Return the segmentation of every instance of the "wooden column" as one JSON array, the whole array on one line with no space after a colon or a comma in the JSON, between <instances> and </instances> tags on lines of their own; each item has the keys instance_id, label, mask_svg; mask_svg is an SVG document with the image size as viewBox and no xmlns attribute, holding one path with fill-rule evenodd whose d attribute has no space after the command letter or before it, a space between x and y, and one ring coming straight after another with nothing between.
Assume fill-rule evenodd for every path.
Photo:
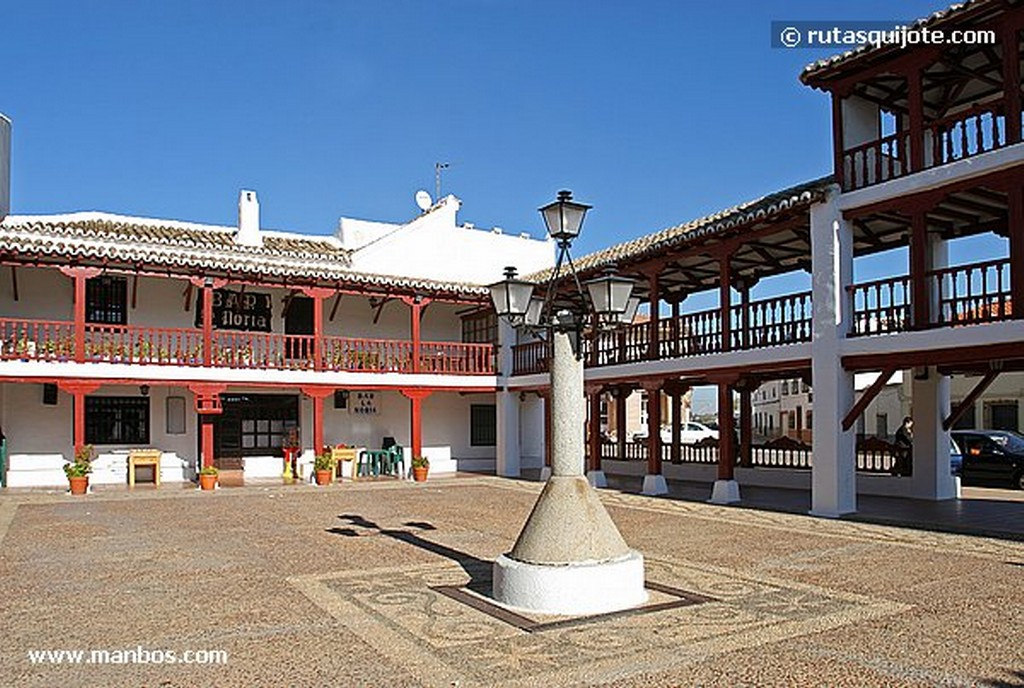
<instances>
[{"instance_id":1,"label":"wooden column","mask_svg":"<svg viewBox=\"0 0 1024 688\"><path fill-rule=\"evenodd\" d=\"M640 384L647 394L647 413L648 417L647 428L648 433L647 444L648 453L647 462L647 475L660 475L662 471L660 427L661 427L661 391L662 383L658 381L646 381Z\"/></svg>"},{"instance_id":2,"label":"wooden column","mask_svg":"<svg viewBox=\"0 0 1024 688\"><path fill-rule=\"evenodd\" d=\"M85 396L97 390L100 386L99 382L88 380L67 380L58 382L59 389L73 396L73 436L74 448L76 452L87 443L85 433Z\"/></svg>"},{"instance_id":3,"label":"wooden column","mask_svg":"<svg viewBox=\"0 0 1024 688\"><path fill-rule=\"evenodd\" d=\"M334 393L334 388L316 387L303 387L301 392L312 399L312 429L313 431L312 446L314 453L318 454L324 450L323 404L324 398Z\"/></svg>"},{"instance_id":4,"label":"wooden column","mask_svg":"<svg viewBox=\"0 0 1024 688\"><path fill-rule=\"evenodd\" d=\"M921 209L914 209L911 219L910 248L910 270L912 323L914 329L925 329L929 326L930 298L926 274L929 264L929 251L925 212Z\"/></svg>"},{"instance_id":5,"label":"wooden column","mask_svg":"<svg viewBox=\"0 0 1024 688\"><path fill-rule=\"evenodd\" d=\"M736 446L735 441L735 426L733 414L733 407L732 388L730 382L725 380L718 380L718 415L719 435L718 480L734 480L734 466Z\"/></svg>"},{"instance_id":6,"label":"wooden column","mask_svg":"<svg viewBox=\"0 0 1024 688\"><path fill-rule=\"evenodd\" d=\"M414 297L403 297L403 301L410 307L410 328L412 352L412 373L418 373L422 371L421 338L421 324L423 309L430 303L431 299L418 296Z\"/></svg>"},{"instance_id":7,"label":"wooden column","mask_svg":"<svg viewBox=\"0 0 1024 688\"><path fill-rule=\"evenodd\" d=\"M924 137L923 132L924 128L922 70L920 66L914 65L907 71L908 93L908 106L910 125L910 172L916 172L922 170L924 166Z\"/></svg>"},{"instance_id":8,"label":"wooden column","mask_svg":"<svg viewBox=\"0 0 1024 688\"><path fill-rule=\"evenodd\" d=\"M660 351L659 341L660 301L660 279L658 270L654 270L648 275L650 295L649 300L650 317L648 325L649 330L648 335L648 341L647 360L658 360Z\"/></svg>"},{"instance_id":9,"label":"wooden column","mask_svg":"<svg viewBox=\"0 0 1024 688\"><path fill-rule=\"evenodd\" d=\"M1024 319L1024 187L1015 185L1008 189L1008 227L1010 267L1012 317L1016 319Z\"/></svg>"},{"instance_id":10,"label":"wooden column","mask_svg":"<svg viewBox=\"0 0 1024 688\"><path fill-rule=\"evenodd\" d=\"M432 390L418 389L402 389L401 393L405 396L410 399L410 421L411 453L413 457L423 455L422 430L422 401L432 393Z\"/></svg>"},{"instance_id":11,"label":"wooden column","mask_svg":"<svg viewBox=\"0 0 1024 688\"><path fill-rule=\"evenodd\" d=\"M844 178L845 173L844 166L844 142L842 108L843 93L838 92L833 92L831 97L832 113L833 152L834 166L834 173L840 188L845 189Z\"/></svg>"},{"instance_id":12,"label":"wooden column","mask_svg":"<svg viewBox=\"0 0 1024 688\"><path fill-rule=\"evenodd\" d=\"M86 281L101 274L101 269L92 267L62 267L61 272L74 280L73 310L74 314L74 360L80 363L85 362L86 326Z\"/></svg>"},{"instance_id":13,"label":"wooden column","mask_svg":"<svg viewBox=\"0 0 1024 688\"><path fill-rule=\"evenodd\" d=\"M1003 57L1003 86L1006 102L1006 134L1007 144L1011 145L1021 141L1021 108L1019 32L1018 27L1009 27L1003 33L1001 37Z\"/></svg>"},{"instance_id":14,"label":"wooden column","mask_svg":"<svg viewBox=\"0 0 1024 688\"><path fill-rule=\"evenodd\" d=\"M589 459L588 470L601 471L601 450L600 413L601 389L598 385L586 389L589 405L589 414L588 441Z\"/></svg>"},{"instance_id":15,"label":"wooden column","mask_svg":"<svg viewBox=\"0 0 1024 688\"><path fill-rule=\"evenodd\" d=\"M189 386L189 390L193 393L195 409L199 415L201 439L201 467L209 467L215 465L215 457L213 417L222 413L220 394L226 390L226 385L198 383Z\"/></svg>"},{"instance_id":16,"label":"wooden column","mask_svg":"<svg viewBox=\"0 0 1024 688\"><path fill-rule=\"evenodd\" d=\"M671 413L671 463L676 464L681 463L681 441L682 419L682 399L684 392L680 387L674 386L671 392L671 402L672 406Z\"/></svg>"},{"instance_id":17,"label":"wooden column","mask_svg":"<svg viewBox=\"0 0 1024 688\"><path fill-rule=\"evenodd\" d=\"M739 391L740 414L739 419L740 424L739 433L739 464L744 467L750 467L752 463L752 433L753 429L752 416L751 389L749 384L744 384Z\"/></svg>"},{"instance_id":18,"label":"wooden column","mask_svg":"<svg viewBox=\"0 0 1024 688\"><path fill-rule=\"evenodd\" d=\"M632 390L622 387L615 389L616 434L617 452L617 459L621 461L626 461L627 425L627 400Z\"/></svg>"},{"instance_id":19,"label":"wooden column","mask_svg":"<svg viewBox=\"0 0 1024 688\"><path fill-rule=\"evenodd\" d=\"M202 330L203 352L203 365L207 367L211 366L213 362L213 290L222 288L226 284L226 280L198 277L191 277L190 282L194 287L202 289Z\"/></svg>"},{"instance_id":20,"label":"wooden column","mask_svg":"<svg viewBox=\"0 0 1024 688\"><path fill-rule=\"evenodd\" d=\"M314 318L313 337L313 356L314 370L320 371L324 369L324 354L325 346L323 328L323 305L324 299L335 293L332 289L316 287L308 287L301 289L304 295L313 299L313 314Z\"/></svg>"},{"instance_id":21,"label":"wooden column","mask_svg":"<svg viewBox=\"0 0 1024 688\"><path fill-rule=\"evenodd\" d=\"M750 334L750 285L745 281L740 285L741 307L741 312L740 322L741 332L740 334L741 348L748 349L751 341Z\"/></svg>"},{"instance_id":22,"label":"wooden column","mask_svg":"<svg viewBox=\"0 0 1024 688\"><path fill-rule=\"evenodd\" d=\"M672 340L670 349L673 356L677 357L681 355L680 336L680 324L679 319L681 298L676 297L671 303L671 332Z\"/></svg>"},{"instance_id":23,"label":"wooden column","mask_svg":"<svg viewBox=\"0 0 1024 688\"><path fill-rule=\"evenodd\" d=\"M719 293L721 329L721 351L732 351L731 293L731 254L724 254L719 257L720 277Z\"/></svg>"}]
</instances>

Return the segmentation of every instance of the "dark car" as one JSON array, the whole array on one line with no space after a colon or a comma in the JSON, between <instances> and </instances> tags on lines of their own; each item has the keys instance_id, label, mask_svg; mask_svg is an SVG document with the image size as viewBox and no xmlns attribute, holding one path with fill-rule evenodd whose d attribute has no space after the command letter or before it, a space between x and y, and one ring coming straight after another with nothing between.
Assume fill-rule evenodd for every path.
<instances>
[{"instance_id":1,"label":"dark car","mask_svg":"<svg viewBox=\"0 0 1024 688\"><path fill-rule=\"evenodd\" d=\"M1011 486L1018 489L1024 489L1024 436L1012 431L992 430L973 430L971 431L954 431L951 435L960 448L962 456L961 477L964 484Z\"/></svg>"}]
</instances>

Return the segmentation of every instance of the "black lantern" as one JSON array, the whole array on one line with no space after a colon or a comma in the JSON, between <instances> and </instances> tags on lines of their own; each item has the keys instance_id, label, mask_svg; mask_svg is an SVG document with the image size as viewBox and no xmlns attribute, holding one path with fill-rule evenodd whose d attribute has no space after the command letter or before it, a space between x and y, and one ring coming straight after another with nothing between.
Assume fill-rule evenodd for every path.
<instances>
[{"instance_id":1,"label":"black lantern","mask_svg":"<svg viewBox=\"0 0 1024 688\"><path fill-rule=\"evenodd\" d=\"M612 270L608 270L603 276L585 282L594 312L604 320L618 320L618 316L624 314L627 310L634 285L634 281L628 278L617 275Z\"/></svg>"},{"instance_id":2,"label":"black lantern","mask_svg":"<svg viewBox=\"0 0 1024 688\"><path fill-rule=\"evenodd\" d=\"M516 278L517 272L513 266L505 267L505 279L489 286L496 313L499 317L505 317L511 322L522 322L530 309L534 287L533 283Z\"/></svg>"},{"instance_id":3,"label":"black lantern","mask_svg":"<svg viewBox=\"0 0 1024 688\"><path fill-rule=\"evenodd\" d=\"M552 238L562 243L568 243L574 240L580 233L584 218L591 206L572 201L572 193L566 189L558 192L557 200L539 209L544 219L548 233Z\"/></svg>"}]
</instances>

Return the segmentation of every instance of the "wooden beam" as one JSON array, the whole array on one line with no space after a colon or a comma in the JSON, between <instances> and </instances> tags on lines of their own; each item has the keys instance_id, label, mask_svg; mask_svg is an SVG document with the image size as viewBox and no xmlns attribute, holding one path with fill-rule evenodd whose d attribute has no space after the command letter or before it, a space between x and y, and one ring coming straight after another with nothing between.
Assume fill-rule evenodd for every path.
<instances>
[{"instance_id":1,"label":"wooden beam","mask_svg":"<svg viewBox=\"0 0 1024 688\"><path fill-rule=\"evenodd\" d=\"M19 290L17 276L17 267L12 265L11 268L11 276L13 296L13 300L16 302L20 300L19 295Z\"/></svg>"},{"instance_id":2,"label":"wooden beam","mask_svg":"<svg viewBox=\"0 0 1024 688\"><path fill-rule=\"evenodd\" d=\"M989 370L982 378L965 398L959 403L943 421L942 426L945 431L950 430L953 426L984 392L1000 374L1001 370Z\"/></svg>"},{"instance_id":3,"label":"wooden beam","mask_svg":"<svg viewBox=\"0 0 1024 688\"><path fill-rule=\"evenodd\" d=\"M848 431L867 407L884 387L892 377L897 369L894 367L890 367L883 370L878 377L865 391L860 398L846 415L842 422L842 427L844 431Z\"/></svg>"}]
</instances>

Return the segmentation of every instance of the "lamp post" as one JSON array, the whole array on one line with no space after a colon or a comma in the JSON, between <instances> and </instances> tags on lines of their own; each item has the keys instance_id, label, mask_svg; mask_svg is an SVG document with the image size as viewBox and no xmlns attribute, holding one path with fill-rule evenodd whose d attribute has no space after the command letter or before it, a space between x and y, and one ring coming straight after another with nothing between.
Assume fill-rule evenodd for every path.
<instances>
[{"instance_id":1,"label":"lamp post","mask_svg":"<svg viewBox=\"0 0 1024 688\"><path fill-rule=\"evenodd\" d=\"M517 277L514 268L506 268L505 280L490 286L496 313L514 326L546 336L551 343L552 472L512 549L495 560L493 572L493 596L497 601L511 607L544 613L573 615L610 612L637 606L645 601L643 556L629 548L584 475L584 427L585 413L581 338L585 327L594 322L600 327L610 328L631 320L639 301L631 297L633 281L610 273L586 282L586 291L580 282L569 251L590 206L574 202L569 191L561 191L557 200L540 209L550 236L557 241L558 255L542 299L534 295L534 285ZM560 294L559 283L566 265L571 288Z\"/></svg>"}]
</instances>

